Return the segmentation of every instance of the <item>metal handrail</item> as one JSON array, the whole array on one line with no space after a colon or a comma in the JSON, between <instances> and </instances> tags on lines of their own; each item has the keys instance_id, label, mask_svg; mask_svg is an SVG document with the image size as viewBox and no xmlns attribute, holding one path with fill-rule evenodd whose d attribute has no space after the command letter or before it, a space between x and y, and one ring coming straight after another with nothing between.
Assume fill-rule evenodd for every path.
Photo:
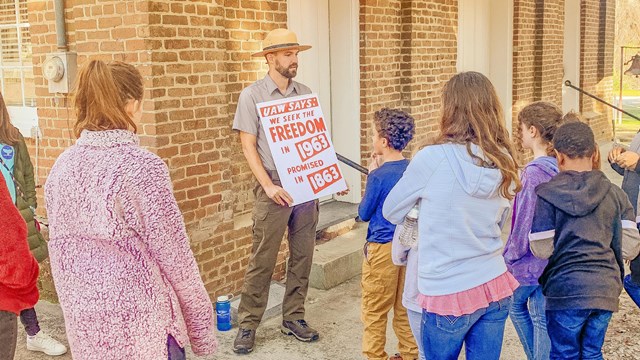
<instances>
[{"instance_id":1,"label":"metal handrail","mask_svg":"<svg viewBox=\"0 0 640 360\"><path fill-rule=\"evenodd\" d=\"M566 80L564 84L569 87L574 89L600 102L633 118L640 121L640 117L638 117L602 99L580 88L573 85L572 84L570 80Z\"/></svg>"},{"instance_id":2,"label":"metal handrail","mask_svg":"<svg viewBox=\"0 0 640 360\"><path fill-rule=\"evenodd\" d=\"M337 153L336 153L338 160L342 162L360 172L366 175L370 174L369 173L368 169L353 161Z\"/></svg>"}]
</instances>

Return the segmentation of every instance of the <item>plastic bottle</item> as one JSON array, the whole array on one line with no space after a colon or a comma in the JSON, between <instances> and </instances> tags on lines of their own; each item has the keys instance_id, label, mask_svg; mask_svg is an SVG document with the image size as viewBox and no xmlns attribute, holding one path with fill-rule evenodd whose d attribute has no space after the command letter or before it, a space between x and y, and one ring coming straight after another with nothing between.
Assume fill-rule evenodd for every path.
<instances>
[{"instance_id":1,"label":"plastic bottle","mask_svg":"<svg viewBox=\"0 0 640 360\"><path fill-rule=\"evenodd\" d=\"M231 321L230 302L234 295L225 295L217 297L216 306L217 329L220 331L229 331L232 327Z\"/></svg>"},{"instance_id":2,"label":"plastic bottle","mask_svg":"<svg viewBox=\"0 0 640 360\"><path fill-rule=\"evenodd\" d=\"M416 203L406 216L403 222L403 228L399 236L400 243L408 247L414 248L417 246L418 234L418 223L419 207L419 203Z\"/></svg>"}]
</instances>

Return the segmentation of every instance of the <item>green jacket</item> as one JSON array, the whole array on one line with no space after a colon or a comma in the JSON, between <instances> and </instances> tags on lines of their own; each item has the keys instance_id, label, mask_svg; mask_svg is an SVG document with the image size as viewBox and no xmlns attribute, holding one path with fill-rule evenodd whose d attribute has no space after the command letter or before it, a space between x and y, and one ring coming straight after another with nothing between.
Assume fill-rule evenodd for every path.
<instances>
[{"instance_id":1,"label":"green jacket","mask_svg":"<svg viewBox=\"0 0 640 360\"><path fill-rule=\"evenodd\" d=\"M24 193L25 199L21 197L19 191L16 191L16 205L25 221L28 229L28 241L30 249L37 261L41 262L48 257L48 251L47 244L43 236L37 229L34 222L34 216L30 207L37 208L37 202L35 186L34 171L33 167L24 138L20 135L20 141L15 147L15 155L14 176L21 189Z\"/></svg>"}]
</instances>

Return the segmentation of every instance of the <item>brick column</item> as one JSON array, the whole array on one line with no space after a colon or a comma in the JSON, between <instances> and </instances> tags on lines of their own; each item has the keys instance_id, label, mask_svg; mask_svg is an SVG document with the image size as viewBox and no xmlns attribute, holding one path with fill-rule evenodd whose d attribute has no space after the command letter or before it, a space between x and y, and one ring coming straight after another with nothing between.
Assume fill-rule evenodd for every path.
<instances>
[{"instance_id":1,"label":"brick column","mask_svg":"<svg viewBox=\"0 0 640 360\"><path fill-rule=\"evenodd\" d=\"M580 82L583 89L611 103L613 96L612 90L613 82L613 59L615 28L615 0L583 0L581 6L581 77ZM586 96L582 95L579 100L582 114L594 131L597 141L611 140L612 128L611 124L612 114L611 108Z\"/></svg>"},{"instance_id":2,"label":"brick column","mask_svg":"<svg viewBox=\"0 0 640 360\"><path fill-rule=\"evenodd\" d=\"M564 28L564 2L560 0L533 1L529 0L515 0L514 5L514 40L513 75L513 128L517 129L517 113L525 106L532 102L542 100L553 102L559 106L562 104L563 54Z\"/></svg>"}]
</instances>

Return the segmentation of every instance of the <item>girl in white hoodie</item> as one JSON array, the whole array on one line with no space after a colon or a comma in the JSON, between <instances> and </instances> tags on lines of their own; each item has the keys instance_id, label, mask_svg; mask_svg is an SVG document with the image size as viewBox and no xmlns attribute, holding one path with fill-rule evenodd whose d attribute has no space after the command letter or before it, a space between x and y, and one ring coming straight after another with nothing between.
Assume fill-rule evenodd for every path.
<instances>
[{"instance_id":1,"label":"girl in white hoodie","mask_svg":"<svg viewBox=\"0 0 640 360\"><path fill-rule=\"evenodd\" d=\"M418 248L419 257L418 272L418 301L423 310L421 336L426 359L456 359L465 343L466 359L498 360L500 356L504 329L512 294L518 283L507 270L502 255L501 229L507 217L509 202L520 187L513 147L509 139L501 106L493 86L485 76L476 72L462 72L450 79L443 89L440 134L434 143L419 151L412 160L402 178L390 192L383 207L383 214L390 222L399 224L419 199L420 205Z\"/></svg>"}]
</instances>

